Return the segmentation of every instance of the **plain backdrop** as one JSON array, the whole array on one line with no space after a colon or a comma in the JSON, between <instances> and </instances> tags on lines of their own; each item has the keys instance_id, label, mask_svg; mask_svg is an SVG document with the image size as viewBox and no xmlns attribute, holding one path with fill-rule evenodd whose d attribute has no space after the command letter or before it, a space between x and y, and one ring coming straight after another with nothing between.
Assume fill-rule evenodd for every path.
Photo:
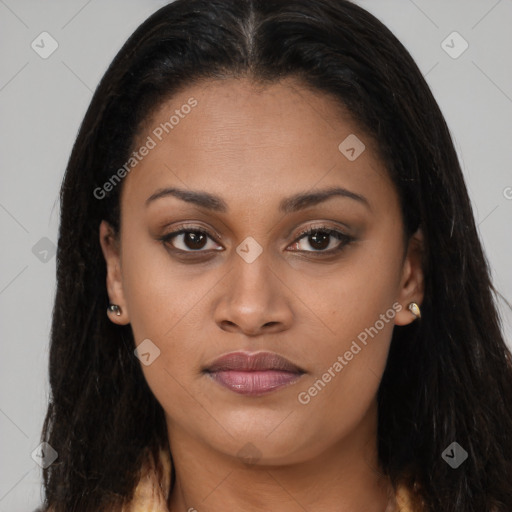
<instances>
[{"instance_id":1,"label":"plain backdrop","mask_svg":"<svg viewBox=\"0 0 512 512\"><path fill-rule=\"evenodd\" d=\"M58 194L65 167L80 123L96 86L110 62L128 36L149 15L167 2L152 0L32 0L0 0L0 136L1 152L0 221L2 240L0 285L1 337L0 373L1 377L0 412L0 512L31 512L41 503L41 471L30 455L39 444L41 428L48 396L47 373L48 342L55 287L55 257L59 212ZM507 300L512 301L512 147L512 1L505 0L360 0L359 4L373 13L391 29L409 50L427 79L451 129L465 175L479 229L492 270L495 286ZM511 346L512 316L503 307L507 340ZM47 58L41 58L41 37L45 38L45 52L58 43L57 49Z\"/></svg>"}]
</instances>

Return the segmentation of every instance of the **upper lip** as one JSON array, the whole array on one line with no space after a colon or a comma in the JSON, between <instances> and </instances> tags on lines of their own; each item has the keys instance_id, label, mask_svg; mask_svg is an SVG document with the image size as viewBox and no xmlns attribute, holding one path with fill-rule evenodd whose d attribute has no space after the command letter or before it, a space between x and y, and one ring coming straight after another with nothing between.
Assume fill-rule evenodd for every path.
<instances>
[{"instance_id":1,"label":"upper lip","mask_svg":"<svg viewBox=\"0 0 512 512\"><path fill-rule=\"evenodd\" d=\"M296 373L305 373L305 371L287 359L273 352L264 352L250 353L238 351L225 354L214 360L212 364L206 367L205 371L210 372L234 370L243 371L263 371L267 370L286 371Z\"/></svg>"}]
</instances>

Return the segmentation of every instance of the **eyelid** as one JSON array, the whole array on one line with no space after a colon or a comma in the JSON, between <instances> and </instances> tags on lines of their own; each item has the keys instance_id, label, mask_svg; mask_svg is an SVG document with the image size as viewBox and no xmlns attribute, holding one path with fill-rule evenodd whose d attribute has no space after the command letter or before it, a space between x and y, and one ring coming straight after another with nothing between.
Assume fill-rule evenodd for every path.
<instances>
[{"instance_id":1,"label":"eyelid","mask_svg":"<svg viewBox=\"0 0 512 512\"><path fill-rule=\"evenodd\" d=\"M293 245L298 243L305 237L318 232L323 232L335 237L339 243L335 248L327 250L301 250L299 249L291 252L304 253L310 253L318 255L332 255L342 250L347 245L355 241L355 237L346 233L338 227L330 226L326 224L315 224L303 229L295 236L294 241L289 245Z\"/></svg>"},{"instance_id":2,"label":"eyelid","mask_svg":"<svg viewBox=\"0 0 512 512\"><path fill-rule=\"evenodd\" d=\"M287 247L289 247L297 243L308 235L317 232L324 232L331 236L336 237L339 243L337 247L327 250L305 250L297 249L290 252L307 253L311 253L320 255L324 254L327 255L335 253L342 250L345 246L354 241L355 237L346 233L339 227L332 226L326 223L329 221L318 221L300 230L295 236L293 240ZM208 229L199 225L190 223L182 223L169 232L158 239L165 245L168 245L174 238L184 233L191 232L203 234L217 244L220 242L215 237L222 238L219 234L212 235ZM221 251L224 249L192 250L184 250L171 246L172 250L181 254L191 254L210 253L213 251Z\"/></svg>"},{"instance_id":3,"label":"eyelid","mask_svg":"<svg viewBox=\"0 0 512 512\"><path fill-rule=\"evenodd\" d=\"M194 223L194 221L186 221L172 227L172 230L162 236L164 237L168 237L171 235L176 235L184 231L200 232L205 234L217 242L223 239L222 235L218 231L213 228L204 226ZM165 224L167 225L163 225L161 229L164 230L170 226L170 224Z\"/></svg>"},{"instance_id":4,"label":"eyelid","mask_svg":"<svg viewBox=\"0 0 512 512\"><path fill-rule=\"evenodd\" d=\"M300 237L312 231L330 231L337 232L347 237L350 237L350 235L344 231L341 227L328 224L329 221L318 221L306 227L301 229L295 236L295 240Z\"/></svg>"},{"instance_id":5,"label":"eyelid","mask_svg":"<svg viewBox=\"0 0 512 512\"><path fill-rule=\"evenodd\" d=\"M181 234L191 232L203 234L218 244L220 242L215 238L222 239L221 235L215 231L215 235L211 234L209 229L199 225L195 224L182 223L174 228L169 232L158 238L164 245L168 245L172 240ZM200 250L190 250L186 251L172 246L172 250L179 253L204 253L212 251L220 251L220 249Z\"/></svg>"}]
</instances>

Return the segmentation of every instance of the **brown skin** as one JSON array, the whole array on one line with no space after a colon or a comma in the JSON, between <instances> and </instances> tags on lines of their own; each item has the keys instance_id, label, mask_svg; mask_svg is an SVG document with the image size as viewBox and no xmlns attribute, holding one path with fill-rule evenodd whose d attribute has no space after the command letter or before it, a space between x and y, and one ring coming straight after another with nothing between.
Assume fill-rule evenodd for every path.
<instances>
[{"instance_id":1,"label":"brown skin","mask_svg":"<svg viewBox=\"0 0 512 512\"><path fill-rule=\"evenodd\" d=\"M420 260L422 237L419 231L406 249L403 244L403 228L397 193L369 138L330 97L305 89L291 79L259 89L246 79L195 83L158 108L137 142L143 143L150 132L193 96L199 103L125 178L121 198L121 235L117 241L105 220L100 225L100 239L108 270L107 287L110 301L121 306L122 316L109 315L116 324L131 324L137 346L147 337L160 348L161 354L150 366L141 366L150 387L165 412L177 479L171 502L173 511L268 510L291 512L308 510L381 512L386 508L388 482L379 472L377 454L377 391L386 363L394 323L402 326L415 320L406 305L423 299L423 278ZM200 369L222 354L236 350L276 352L307 371L298 382L261 397L241 396L211 381ZM365 328L372 326L396 302L404 308L305 406L296 398L327 371ZM369 206L350 198L336 196L306 209L285 214L277 210L281 199L334 186L342 187L365 197ZM318 225L340 230L356 239L335 255L323 256L307 235L299 239L300 229ZM171 196L144 203L157 189L171 187L208 192L223 198L229 210L217 213ZM170 248L193 251L194 245L182 234L164 244L158 239L184 223L212 234L190 260L175 255ZM366 143L366 150L354 161L349 161L337 147L352 132ZM249 235L259 243L264 252L251 264L240 257L235 248ZM257 460L247 465L238 454L248 442L255 446ZM333 236L324 251L341 245Z\"/></svg>"}]
</instances>

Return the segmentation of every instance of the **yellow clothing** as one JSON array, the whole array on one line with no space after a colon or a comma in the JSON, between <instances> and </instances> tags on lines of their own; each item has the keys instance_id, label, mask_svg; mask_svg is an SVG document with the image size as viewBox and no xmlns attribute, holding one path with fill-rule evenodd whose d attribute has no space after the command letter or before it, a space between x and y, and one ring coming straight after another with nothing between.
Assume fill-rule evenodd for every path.
<instances>
[{"instance_id":1,"label":"yellow clothing","mask_svg":"<svg viewBox=\"0 0 512 512\"><path fill-rule=\"evenodd\" d=\"M159 485L153 465L148 465L143 468L139 482L136 487L134 497L129 506L124 508L122 512L169 512L166 503L169 492L171 469L170 457L167 451L162 450L160 453L161 464L164 469L163 481ZM398 489L395 496L395 502L388 507L385 512L421 512L417 509L412 508L412 492L402 485Z\"/></svg>"}]
</instances>

